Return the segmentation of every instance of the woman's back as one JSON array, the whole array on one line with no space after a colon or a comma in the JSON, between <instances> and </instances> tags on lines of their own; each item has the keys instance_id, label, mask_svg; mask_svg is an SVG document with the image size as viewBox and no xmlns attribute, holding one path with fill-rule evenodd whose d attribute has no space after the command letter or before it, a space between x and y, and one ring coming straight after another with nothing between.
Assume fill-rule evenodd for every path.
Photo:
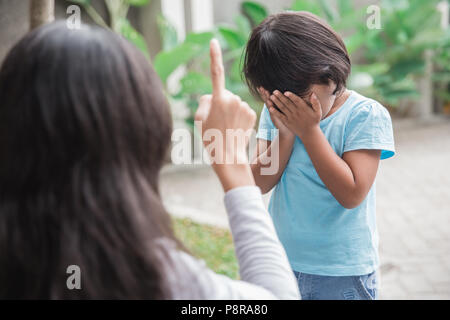
<instances>
[{"instance_id":1,"label":"woman's back","mask_svg":"<svg viewBox=\"0 0 450 320\"><path fill-rule=\"evenodd\" d=\"M86 27L82 30L70 30L61 22L45 26L29 34L14 47L4 62L0 74L0 221L0 298L165 298L164 280L161 275L163 265L152 248L153 239L163 237L174 239L169 220L158 195L158 172L169 144L171 131L171 118L160 84L149 63L134 47L118 36L103 29ZM66 283L68 265L79 265L82 275L82 290L67 290Z\"/></svg>"}]
</instances>

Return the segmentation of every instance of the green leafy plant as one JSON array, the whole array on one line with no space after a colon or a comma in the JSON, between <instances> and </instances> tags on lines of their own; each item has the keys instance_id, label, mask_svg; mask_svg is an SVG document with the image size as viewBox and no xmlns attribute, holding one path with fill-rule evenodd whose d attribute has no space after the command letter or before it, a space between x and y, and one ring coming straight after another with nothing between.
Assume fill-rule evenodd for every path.
<instances>
[{"instance_id":1,"label":"green leafy plant","mask_svg":"<svg viewBox=\"0 0 450 320\"><path fill-rule=\"evenodd\" d=\"M190 109L190 114L186 120L189 125L193 126L193 117L198 104L197 100L200 95L211 93L212 89L209 76L209 42L214 37L218 38L224 52L223 57L226 70L226 84L228 89L239 95L258 111L262 107L249 92L241 76L244 49L253 25L257 24L267 16L267 9L255 2L248 1L241 4L243 13L234 17L234 24L230 25L222 24L217 26L209 32L189 33L183 41L179 41L175 29L168 20L161 16L157 19L164 49L154 58L154 67L163 82L167 83L169 77L178 67L185 66L187 70L179 83L179 90L175 92L169 92L170 98L178 100L183 100Z\"/></svg>"},{"instance_id":2,"label":"green leafy plant","mask_svg":"<svg viewBox=\"0 0 450 320\"><path fill-rule=\"evenodd\" d=\"M433 79L441 89L438 94L448 101L448 84L450 60L448 52L449 38L439 26L440 17L436 7L439 0L430 0L425 2L421 0L383 0L379 3L381 18L381 29L369 29L365 21L369 15L366 11L366 6L358 7L354 0L294 0L287 10L298 11L309 11L323 18L338 32L343 35L344 41L353 61L352 73L348 82L349 87L395 108L401 100L418 98L417 80L422 76L425 66L424 52L428 50L435 51L434 61L438 69ZM252 27L260 23L268 14L267 8L254 1L243 1L241 5L241 14L236 15L232 25L219 25L209 32L189 34L184 41L180 42L173 27L163 16L159 18L160 33L163 40L163 51L158 54L154 62L154 66L164 83L179 66L186 66L186 72L180 80L179 91L170 94L172 98L184 100L191 110L187 123L192 124L198 96L202 94L210 93L208 45L211 37L217 37L223 47L227 87L247 101L258 113L262 105L250 95L241 74L244 50Z\"/></svg>"},{"instance_id":3,"label":"green leafy plant","mask_svg":"<svg viewBox=\"0 0 450 320\"><path fill-rule=\"evenodd\" d=\"M356 52L362 52L362 58L352 68L352 74L349 80L349 87L356 89L389 105L395 106L403 99L417 98L419 95L417 87L417 78L423 74L425 66L424 51L429 50L435 50L444 46L442 40L444 32L439 25L440 17L436 7L439 0L422 1L418 0L382 0L379 6L380 10L381 24L381 29L371 29L367 27L366 22L367 15L365 7L357 9L353 0L336 0L337 5L333 6L334 1L326 0L313 1L309 0L295 0L291 9L309 11L325 19L338 33L345 34L344 41L351 56ZM441 65L449 65L448 56L440 55Z\"/></svg>"},{"instance_id":4,"label":"green leafy plant","mask_svg":"<svg viewBox=\"0 0 450 320\"><path fill-rule=\"evenodd\" d=\"M149 58L148 48L144 38L131 24L127 17L130 6L146 6L151 0L104 0L104 2L108 11L110 24L108 24L100 14L96 11L91 2L91 0L70 0L69 2L82 6L86 13L90 16L93 21L99 25L112 30L122 35L137 47Z\"/></svg>"},{"instance_id":5,"label":"green leafy plant","mask_svg":"<svg viewBox=\"0 0 450 320\"><path fill-rule=\"evenodd\" d=\"M381 67L378 73L372 73L374 94L379 99L394 106L401 99L418 97L417 82L418 77L422 76L425 69L425 54L427 50L434 51L440 47L444 31L439 27L440 15L436 8L438 0L432 0L425 2L418 0L406 0L402 1L384 0L381 7L382 29L375 33L370 33L374 30L365 30L365 56L369 65L385 65L384 71Z\"/></svg>"}]
</instances>

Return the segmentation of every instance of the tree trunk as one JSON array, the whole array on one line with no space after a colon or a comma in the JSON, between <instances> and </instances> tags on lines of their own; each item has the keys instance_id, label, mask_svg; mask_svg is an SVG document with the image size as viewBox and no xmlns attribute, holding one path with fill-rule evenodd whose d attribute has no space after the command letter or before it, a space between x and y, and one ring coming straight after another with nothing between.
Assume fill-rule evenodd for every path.
<instances>
[{"instance_id":1,"label":"tree trunk","mask_svg":"<svg viewBox=\"0 0 450 320\"><path fill-rule=\"evenodd\" d=\"M54 21L54 0L30 0L30 30L31 30L42 25Z\"/></svg>"},{"instance_id":2,"label":"tree trunk","mask_svg":"<svg viewBox=\"0 0 450 320\"><path fill-rule=\"evenodd\" d=\"M425 70L424 74L419 77L418 82L420 98L416 102L413 108L412 112L414 116L423 120L427 120L433 116L434 107L433 104L433 86L432 81L433 63L432 61L433 53L430 49L426 49L423 54L423 58L425 61Z\"/></svg>"}]
</instances>

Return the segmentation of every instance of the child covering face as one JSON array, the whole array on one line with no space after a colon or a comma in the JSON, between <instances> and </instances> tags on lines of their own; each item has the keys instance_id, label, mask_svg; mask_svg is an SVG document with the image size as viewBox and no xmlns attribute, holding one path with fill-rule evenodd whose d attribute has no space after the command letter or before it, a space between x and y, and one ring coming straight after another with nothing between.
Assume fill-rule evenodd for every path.
<instances>
[{"instance_id":1,"label":"child covering face","mask_svg":"<svg viewBox=\"0 0 450 320\"><path fill-rule=\"evenodd\" d=\"M376 202L375 179L380 160L392 157L395 152L392 125L389 113L381 104L354 91L346 89L346 83L351 67L349 56L342 40L327 24L314 15L306 12L290 12L270 16L254 29L247 45L244 69L245 76L250 89L261 97L265 104L259 121L257 157L251 167L257 184L264 193L274 188L269 205L269 210L279 237L286 250L292 268L297 278L302 299L377 299L378 237L376 223ZM263 168L273 165L272 161L277 161L278 170L272 174L264 174Z\"/></svg>"}]
</instances>

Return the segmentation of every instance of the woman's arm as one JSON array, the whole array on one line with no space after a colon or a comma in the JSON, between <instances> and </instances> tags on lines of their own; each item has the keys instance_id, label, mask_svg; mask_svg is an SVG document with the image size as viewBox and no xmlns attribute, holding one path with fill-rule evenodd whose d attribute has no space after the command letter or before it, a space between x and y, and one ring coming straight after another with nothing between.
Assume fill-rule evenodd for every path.
<instances>
[{"instance_id":1,"label":"woman's arm","mask_svg":"<svg viewBox=\"0 0 450 320\"><path fill-rule=\"evenodd\" d=\"M232 189L225 194L225 205L227 210L237 258L239 266L240 280L234 280L222 275L216 274L206 266L204 262L198 260L184 252L177 251L174 245L167 251L171 254L172 265L175 269L167 269L167 278L170 283L173 299L216 299L220 300L231 299L256 299L260 300L277 299L291 299L298 300L300 296L295 277L290 267L286 254L276 235L272 221L263 204L260 190L255 186L246 186Z\"/></svg>"},{"instance_id":2,"label":"woman's arm","mask_svg":"<svg viewBox=\"0 0 450 320\"><path fill-rule=\"evenodd\" d=\"M225 196L225 203L229 218L230 226L233 237L237 258L239 262L240 272L240 276L242 280L257 285L266 289L279 299L299 299L298 287L287 257L285 252L276 234L271 218L264 206L260 191L255 187L248 186L231 190Z\"/></svg>"}]
</instances>

